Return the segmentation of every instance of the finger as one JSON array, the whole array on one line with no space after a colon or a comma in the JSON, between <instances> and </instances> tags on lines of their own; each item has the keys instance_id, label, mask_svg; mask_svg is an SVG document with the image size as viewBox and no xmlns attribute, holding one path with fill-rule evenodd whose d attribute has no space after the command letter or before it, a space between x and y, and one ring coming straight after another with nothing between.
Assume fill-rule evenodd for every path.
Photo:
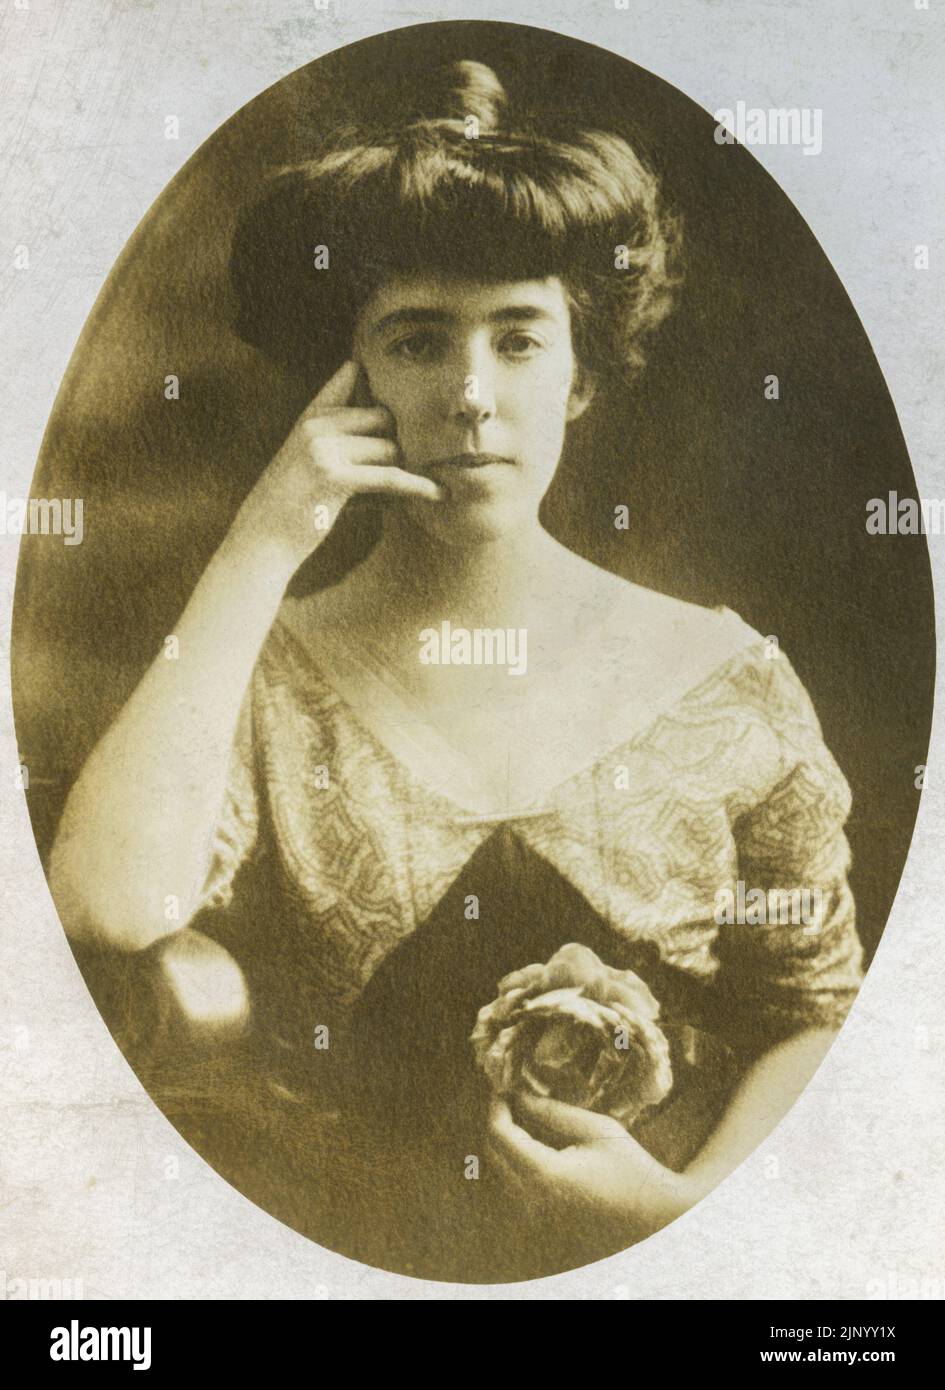
<instances>
[{"instance_id":1,"label":"finger","mask_svg":"<svg viewBox=\"0 0 945 1390\"><path fill-rule=\"evenodd\" d=\"M344 437L343 443L337 435L330 438L331 448L328 455L333 469L350 474L367 464L391 465L399 468L403 462L403 456L397 443L381 436L353 435Z\"/></svg>"},{"instance_id":2,"label":"finger","mask_svg":"<svg viewBox=\"0 0 945 1390\"><path fill-rule=\"evenodd\" d=\"M340 481L358 492L368 492L392 496L406 496L422 498L433 501L441 501L446 494L444 490L430 478L410 473L403 469L364 463L355 463L338 476Z\"/></svg>"},{"instance_id":3,"label":"finger","mask_svg":"<svg viewBox=\"0 0 945 1390\"><path fill-rule=\"evenodd\" d=\"M318 412L318 417L331 420L333 428L344 433L370 435L391 433L395 428L394 415L385 407L376 405L363 407L343 406L328 407Z\"/></svg>"},{"instance_id":4,"label":"finger","mask_svg":"<svg viewBox=\"0 0 945 1390\"><path fill-rule=\"evenodd\" d=\"M496 1097L490 1106L489 1123L490 1140L495 1147L516 1170L524 1174L547 1173L549 1166L557 1157L555 1151L542 1144L515 1122L508 1105L502 1098Z\"/></svg>"},{"instance_id":5,"label":"finger","mask_svg":"<svg viewBox=\"0 0 945 1390\"><path fill-rule=\"evenodd\" d=\"M570 1144L586 1144L625 1136L625 1131L612 1117L600 1115L557 1100L524 1093L515 1097L515 1110L518 1119L522 1120L530 1132L555 1148L561 1148Z\"/></svg>"},{"instance_id":6,"label":"finger","mask_svg":"<svg viewBox=\"0 0 945 1390\"><path fill-rule=\"evenodd\" d=\"M350 400L360 368L358 362L348 359L322 387L311 403L302 413L300 418L304 419L326 408L344 405Z\"/></svg>"}]
</instances>

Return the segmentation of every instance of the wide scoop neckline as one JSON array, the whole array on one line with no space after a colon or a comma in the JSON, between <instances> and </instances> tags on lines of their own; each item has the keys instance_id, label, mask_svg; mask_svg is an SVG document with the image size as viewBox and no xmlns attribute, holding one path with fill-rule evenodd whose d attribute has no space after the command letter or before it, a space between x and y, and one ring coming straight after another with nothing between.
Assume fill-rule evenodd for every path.
<instances>
[{"instance_id":1,"label":"wide scoop neckline","mask_svg":"<svg viewBox=\"0 0 945 1390\"><path fill-rule=\"evenodd\" d=\"M439 812L454 824L487 825L549 815L559 810L562 798L576 785L595 775L603 764L615 761L652 735L665 717L694 699L726 675L728 668L764 639L735 612L722 604L710 610L724 620L718 637L731 630L740 640L725 655L687 681L685 669L678 679L669 681L662 695L640 711L627 732L524 803L499 809L471 804L442 790L431 775L432 768L446 767L445 781L462 781L466 768L455 747L420 713L416 705L401 692L395 679L388 683L346 646L337 628L324 627L319 634L319 656L313 655L281 615L275 626L287 639L303 677L317 682L330 695L378 755L405 777L418 793L437 805Z\"/></svg>"}]
</instances>

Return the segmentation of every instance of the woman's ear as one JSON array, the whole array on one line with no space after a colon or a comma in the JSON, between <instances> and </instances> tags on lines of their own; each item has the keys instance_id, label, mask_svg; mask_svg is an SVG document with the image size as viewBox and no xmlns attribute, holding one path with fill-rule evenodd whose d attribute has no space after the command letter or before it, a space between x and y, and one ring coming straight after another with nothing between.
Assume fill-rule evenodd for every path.
<instances>
[{"instance_id":1,"label":"woman's ear","mask_svg":"<svg viewBox=\"0 0 945 1390\"><path fill-rule=\"evenodd\" d=\"M594 398L597 388L597 381L596 376L578 363L575 370L567 407L567 422L571 422L583 414Z\"/></svg>"}]
</instances>

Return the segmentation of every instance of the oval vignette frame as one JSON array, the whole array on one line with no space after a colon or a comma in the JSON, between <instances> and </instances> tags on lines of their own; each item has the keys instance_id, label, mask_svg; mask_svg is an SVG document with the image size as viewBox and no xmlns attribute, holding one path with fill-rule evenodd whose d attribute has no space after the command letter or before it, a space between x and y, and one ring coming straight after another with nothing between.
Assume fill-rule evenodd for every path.
<instances>
[{"instance_id":1,"label":"oval vignette frame","mask_svg":"<svg viewBox=\"0 0 945 1390\"><path fill-rule=\"evenodd\" d=\"M225 263L235 209L257 188L267 167L301 159L313 135L335 120L374 113L378 79L394 93L423 65L470 57L491 65L523 106L539 103L550 84L560 105L579 108L587 124L616 129L644 148L683 217L687 274L677 309L652 340L638 390L575 428L541 516L563 542L617 574L697 603L732 606L760 631L776 633L810 692L829 746L853 788L851 880L868 961L887 921L911 841L930 732L935 655L932 585L926 538L866 535L866 505L873 497L916 497L915 482L893 403L861 323L825 255L799 212L747 149L715 143L713 118L670 84L606 49L549 31L488 20L419 24L363 39L293 71L243 107L201 145L141 220L97 298L58 393L34 478L32 496L84 498L88 536L74 549L24 537L17 577L12 648L14 709L21 760L30 770L27 804L44 868L67 791L98 738L118 713L182 608L247 491L311 393L312 382L282 376L232 335ZM116 1040L165 1114L204 1158L214 1120L212 1085L197 1108L158 1081L174 1013L158 988L155 955L113 959L73 946L84 976ZM207 1158L226 1180L279 1219L319 1240L287 1186ZM633 500L630 532L600 526L601 508ZM189 1060L225 1085L213 1048L198 1041ZM765 401L762 382L770 372L779 376L780 399ZM169 374L180 379L179 400L162 395ZM321 1242L354 1259L362 1255L337 1240ZM401 1274L414 1269L367 1259ZM327 582L315 565L307 583Z\"/></svg>"}]
</instances>

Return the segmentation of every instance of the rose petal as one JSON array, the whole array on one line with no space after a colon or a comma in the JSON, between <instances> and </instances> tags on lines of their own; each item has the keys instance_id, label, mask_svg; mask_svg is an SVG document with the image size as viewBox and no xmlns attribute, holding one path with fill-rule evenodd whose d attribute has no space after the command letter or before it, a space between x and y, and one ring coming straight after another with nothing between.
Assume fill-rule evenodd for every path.
<instances>
[{"instance_id":1,"label":"rose petal","mask_svg":"<svg viewBox=\"0 0 945 1390\"><path fill-rule=\"evenodd\" d=\"M524 990L530 988L533 983L543 978L545 966L536 963L527 966L508 974L499 981L497 987L501 995L513 989L520 989Z\"/></svg>"},{"instance_id":2,"label":"rose petal","mask_svg":"<svg viewBox=\"0 0 945 1390\"><path fill-rule=\"evenodd\" d=\"M660 1005L644 981L633 972L606 966L589 947L572 942L559 949L545 965L533 964L503 977L496 1000L480 1010L470 1039L477 1062L500 1094L518 1089L558 1098L613 1116L627 1127L646 1108L661 1102L673 1085L669 1046L658 1021ZM629 1046L618 1048L615 1042L624 1035Z\"/></svg>"},{"instance_id":3,"label":"rose petal","mask_svg":"<svg viewBox=\"0 0 945 1390\"><path fill-rule=\"evenodd\" d=\"M553 1014L561 1014L599 1029L618 1021L616 1015L572 989L562 989L543 994L526 1002L523 1009L525 1014L547 1016Z\"/></svg>"}]
</instances>

